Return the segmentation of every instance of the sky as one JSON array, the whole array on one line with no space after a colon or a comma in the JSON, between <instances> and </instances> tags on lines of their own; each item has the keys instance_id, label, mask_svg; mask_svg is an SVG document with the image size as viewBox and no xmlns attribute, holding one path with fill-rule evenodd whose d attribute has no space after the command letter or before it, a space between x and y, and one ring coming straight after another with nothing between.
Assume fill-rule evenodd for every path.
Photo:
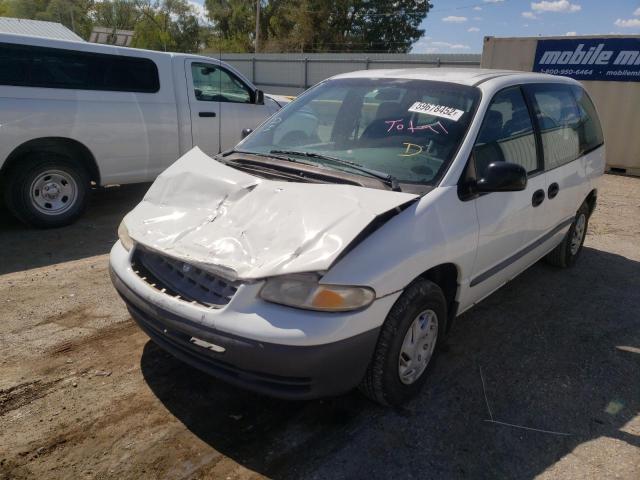
<instances>
[{"instance_id":1,"label":"sky","mask_svg":"<svg viewBox=\"0 0 640 480\"><path fill-rule=\"evenodd\" d=\"M515 0L431 0L434 6L421 26L425 31L425 36L413 45L412 53L481 53L483 36L528 36L551 35L614 34L640 34L640 0L539 0L535 1ZM190 0L190 2L201 9L202 0Z\"/></svg>"}]
</instances>

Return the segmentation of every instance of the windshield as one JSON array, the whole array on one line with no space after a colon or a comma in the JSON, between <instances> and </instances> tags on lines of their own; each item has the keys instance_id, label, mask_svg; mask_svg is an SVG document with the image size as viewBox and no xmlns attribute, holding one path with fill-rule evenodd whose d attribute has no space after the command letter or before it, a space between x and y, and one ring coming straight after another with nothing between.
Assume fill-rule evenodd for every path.
<instances>
[{"instance_id":1,"label":"windshield","mask_svg":"<svg viewBox=\"0 0 640 480\"><path fill-rule=\"evenodd\" d=\"M480 95L477 88L441 82L397 79L337 79L323 82L284 108L238 145L238 151L257 154L285 153L299 161L366 176L366 171L358 167L385 174L402 183L433 185L446 170L466 132ZM338 162L322 156L345 161Z\"/></svg>"}]
</instances>

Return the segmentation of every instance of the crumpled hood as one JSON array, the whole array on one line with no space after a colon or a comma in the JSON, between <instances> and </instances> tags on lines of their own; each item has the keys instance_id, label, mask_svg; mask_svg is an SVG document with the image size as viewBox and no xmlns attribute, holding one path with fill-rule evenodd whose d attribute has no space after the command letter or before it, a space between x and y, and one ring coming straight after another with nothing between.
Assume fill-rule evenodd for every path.
<instances>
[{"instance_id":1,"label":"crumpled hood","mask_svg":"<svg viewBox=\"0 0 640 480\"><path fill-rule=\"evenodd\" d=\"M129 234L136 242L188 262L197 264L230 279L254 279L283 274L326 270L343 250L375 217L407 202L417 195L345 185L298 183L266 180L238 171L210 158L196 147L186 154L160 175L140 203L124 218Z\"/></svg>"}]
</instances>

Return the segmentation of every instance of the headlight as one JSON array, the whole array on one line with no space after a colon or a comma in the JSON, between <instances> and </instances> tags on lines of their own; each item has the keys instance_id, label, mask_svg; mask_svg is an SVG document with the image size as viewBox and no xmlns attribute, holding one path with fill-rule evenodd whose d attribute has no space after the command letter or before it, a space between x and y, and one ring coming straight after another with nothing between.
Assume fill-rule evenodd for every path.
<instances>
[{"instance_id":1,"label":"headlight","mask_svg":"<svg viewBox=\"0 0 640 480\"><path fill-rule=\"evenodd\" d=\"M375 298L375 292L367 287L332 285L322 285L318 283L319 276L315 274L297 274L268 278L260 293L261 298L270 302L276 303L298 308L323 311L332 311L336 312L354 310L367 306L372 303Z\"/></svg>"},{"instance_id":2,"label":"headlight","mask_svg":"<svg viewBox=\"0 0 640 480\"><path fill-rule=\"evenodd\" d=\"M129 235L128 229L123 219L118 228L118 236L124 248L129 252L133 247L134 242Z\"/></svg>"}]
</instances>

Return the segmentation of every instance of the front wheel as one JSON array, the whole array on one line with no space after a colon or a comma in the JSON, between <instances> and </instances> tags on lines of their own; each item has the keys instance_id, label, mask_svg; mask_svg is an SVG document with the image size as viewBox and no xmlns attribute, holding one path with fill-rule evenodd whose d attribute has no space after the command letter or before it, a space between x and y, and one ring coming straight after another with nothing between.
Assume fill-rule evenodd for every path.
<instances>
[{"instance_id":1,"label":"front wheel","mask_svg":"<svg viewBox=\"0 0 640 480\"><path fill-rule=\"evenodd\" d=\"M55 153L44 152L31 154L23 159L9 171L5 185L5 200L8 208L15 216L26 224L40 228L49 228L58 227L70 224L80 216L84 209L89 186L89 178L85 168L71 158Z\"/></svg>"},{"instance_id":2,"label":"front wheel","mask_svg":"<svg viewBox=\"0 0 640 480\"><path fill-rule=\"evenodd\" d=\"M432 364L434 356L446 330L447 306L445 297L441 289L433 282L421 279L416 281L409 286L393 306L382 327L374 355L360 387L361 391L372 400L384 405L399 406L417 393L425 382L429 368Z\"/></svg>"}]
</instances>

